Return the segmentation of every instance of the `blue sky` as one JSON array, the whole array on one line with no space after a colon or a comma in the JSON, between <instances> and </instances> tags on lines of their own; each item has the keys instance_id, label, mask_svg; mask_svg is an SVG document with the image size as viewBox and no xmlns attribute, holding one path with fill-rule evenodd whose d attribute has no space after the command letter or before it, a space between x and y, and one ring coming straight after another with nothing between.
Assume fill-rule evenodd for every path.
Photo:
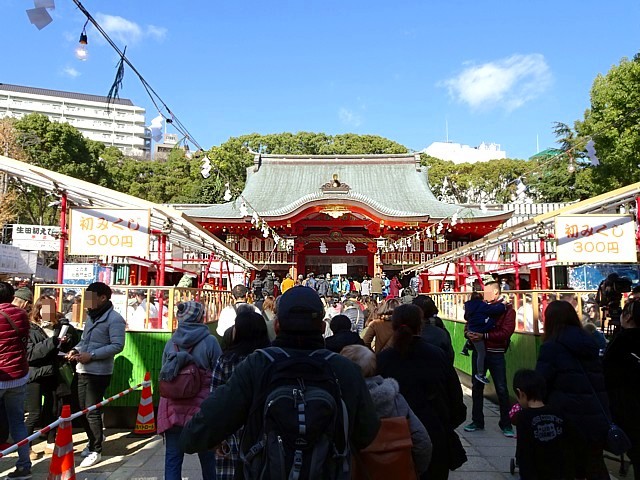
<instances>
[{"instance_id":1,"label":"blue sky","mask_svg":"<svg viewBox=\"0 0 640 480\"><path fill-rule=\"evenodd\" d=\"M350 132L382 135L417 150L445 138L445 121L449 125L449 140L475 146L483 141L500 143L511 158L525 158L535 153L537 133L541 149L553 145L552 125L553 121L574 122L589 105L589 90L596 75L605 72L623 56L631 57L640 50L640 4L637 0L503 1L314 0L264 1L85 0L84 5L99 20L120 46L128 45L127 55L204 148L224 142L227 138L253 132L320 131L333 134ZM117 57L95 32L88 30L90 58L84 63L75 59L73 52L85 19L70 0L56 0L53 23L40 31L29 23L24 10L33 6L30 0L1 0L0 38L4 46L0 72L0 82L106 95L114 78ZM147 108L148 123L156 114L134 73L127 70L121 95Z\"/></svg>"}]
</instances>

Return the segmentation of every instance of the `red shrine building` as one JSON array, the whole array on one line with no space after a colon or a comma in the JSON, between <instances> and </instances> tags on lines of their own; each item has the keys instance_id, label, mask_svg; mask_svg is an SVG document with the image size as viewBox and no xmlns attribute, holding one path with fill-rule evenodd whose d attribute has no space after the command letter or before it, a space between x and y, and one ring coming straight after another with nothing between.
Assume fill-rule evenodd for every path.
<instances>
[{"instance_id":1,"label":"red shrine building","mask_svg":"<svg viewBox=\"0 0 640 480\"><path fill-rule=\"evenodd\" d=\"M390 275L484 236L495 229L510 217L512 213L488 212L439 201L430 190L427 167L421 166L419 154L382 155L309 156L270 155L256 154L253 166L247 168L246 184L241 196L227 203L188 208L185 212L212 233L224 240L247 259L265 271L272 270L281 277L288 272L294 275L313 272L317 275L331 273L333 264L347 264L348 275L357 277L383 270ZM270 227L264 231L262 221Z\"/></svg>"}]
</instances>

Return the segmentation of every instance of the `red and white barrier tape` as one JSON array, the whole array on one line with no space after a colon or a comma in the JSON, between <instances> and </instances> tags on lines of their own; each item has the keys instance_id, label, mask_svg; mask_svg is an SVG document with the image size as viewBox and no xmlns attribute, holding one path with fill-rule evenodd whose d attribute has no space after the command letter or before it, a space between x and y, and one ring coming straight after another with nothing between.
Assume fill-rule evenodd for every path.
<instances>
[{"instance_id":1,"label":"red and white barrier tape","mask_svg":"<svg viewBox=\"0 0 640 480\"><path fill-rule=\"evenodd\" d=\"M0 452L0 458L1 458L15 451L19 448L30 443L42 434L46 434L52 429L57 428L63 421L70 422L77 418L106 405L111 402L128 394L142 387L146 387L151 385L151 381L144 381L137 385L119 393L104 400L97 404L91 406L75 413L69 417L64 419L61 417L47 426L6 449Z\"/></svg>"}]
</instances>

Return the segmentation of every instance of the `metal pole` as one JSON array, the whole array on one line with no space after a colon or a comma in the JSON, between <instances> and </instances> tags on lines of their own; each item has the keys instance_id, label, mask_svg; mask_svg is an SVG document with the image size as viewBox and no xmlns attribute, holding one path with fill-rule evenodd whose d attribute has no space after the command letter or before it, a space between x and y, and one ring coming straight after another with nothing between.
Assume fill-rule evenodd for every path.
<instances>
[{"instance_id":1,"label":"metal pole","mask_svg":"<svg viewBox=\"0 0 640 480\"><path fill-rule=\"evenodd\" d=\"M481 287L484 289L484 283L482 279L481 273L477 267L476 263L475 262L471 256L467 257L469 261L473 271L477 278L479 282Z\"/></svg>"},{"instance_id":2,"label":"metal pole","mask_svg":"<svg viewBox=\"0 0 640 480\"><path fill-rule=\"evenodd\" d=\"M443 285L447 280L447 276L451 263L447 263L447 266L444 273L443 280ZM440 291L442 291L442 287L441 285Z\"/></svg>"},{"instance_id":3,"label":"metal pole","mask_svg":"<svg viewBox=\"0 0 640 480\"><path fill-rule=\"evenodd\" d=\"M232 279L230 273L228 260L225 263L227 271L228 284L228 288L226 288L230 291L231 290L233 286L232 283Z\"/></svg>"},{"instance_id":4,"label":"metal pole","mask_svg":"<svg viewBox=\"0 0 640 480\"><path fill-rule=\"evenodd\" d=\"M205 283L209 273L210 269L214 256L210 253L206 268L202 276L202 280L199 282L198 289L202 289Z\"/></svg>"},{"instance_id":5,"label":"metal pole","mask_svg":"<svg viewBox=\"0 0 640 480\"><path fill-rule=\"evenodd\" d=\"M540 241L541 268L541 290L548 290L548 281L546 263L545 238L541 238Z\"/></svg>"},{"instance_id":6,"label":"metal pole","mask_svg":"<svg viewBox=\"0 0 640 480\"><path fill-rule=\"evenodd\" d=\"M65 249L67 234L66 223L67 201L67 195L64 191L61 196L60 210L60 227L61 229L59 243L59 255L58 264L57 283L62 285L63 281L63 275L65 255Z\"/></svg>"},{"instance_id":7,"label":"metal pole","mask_svg":"<svg viewBox=\"0 0 640 480\"><path fill-rule=\"evenodd\" d=\"M520 279L518 255L519 253L519 243L517 239L512 242L512 247L514 254L514 258L515 280L515 288L517 291L520 290Z\"/></svg>"},{"instance_id":8,"label":"metal pole","mask_svg":"<svg viewBox=\"0 0 640 480\"><path fill-rule=\"evenodd\" d=\"M158 275L157 287L164 287L165 281L166 255L166 235L162 234L159 237L159 245L160 267ZM163 328L164 293L165 292L161 288L156 290L156 295L158 299L158 323L157 328Z\"/></svg>"}]
</instances>

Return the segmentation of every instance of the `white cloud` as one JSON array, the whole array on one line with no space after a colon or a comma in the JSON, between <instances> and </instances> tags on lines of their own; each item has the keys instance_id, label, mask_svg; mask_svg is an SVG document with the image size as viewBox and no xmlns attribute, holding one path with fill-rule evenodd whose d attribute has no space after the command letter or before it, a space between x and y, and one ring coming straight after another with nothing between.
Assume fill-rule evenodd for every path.
<instances>
[{"instance_id":1,"label":"white cloud","mask_svg":"<svg viewBox=\"0 0 640 480\"><path fill-rule=\"evenodd\" d=\"M100 13L96 13L96 19L105 31L120 45L132 45L138 43L145 38L151 38L155 40L161 40L166 36L167 30L166 28L150 25L143 27L136 23L123 17Z\"/></svg>"},{"instance_id":2,"label":"white cloud","mask_svg":"<svg viewBox=\"0 0 640 480\"><path fill-rule=\"evenodd\" d=\"M362 124L362 117L358 114L352 110L348 109L344 107L341 107L338 112L338 117L342 123L348 126L357 127Z\"/></svg>"},{"instance_id":3,"label":"white cloud","mask_svg":"<svg viewBox=\"0 0 640 480\"><path fill-rule=\"evenodd\" d=\"M62 69L62 74L72 78L76 78L82 74L79 71L72 67L67 66Z\"/></svg>"},{"instance_id":4,"label":"white cloud","mask_svg":"<svg viewBox=\"0 0 640 480\"><path fill-rule=\"evenodd\" d=\"M468 66L458 75L441 83L447 87L451 96L459 101L468 105L473 109L488 109L496 107L502 107L509 111L519 108L525 103L541 95L549 86L552 80L552 75L543 55L539 54L513 55L507 58L481 64Z\"/></svg>"},{"instance_id":5,"label":"white cloud","mask_svg":"<svg viewBox=\"0 0 640 480\"><path fill-rule=\"evenodd\" d=\"M159 27L154 25L148 25L146 31L148 35L149 36L156 39L157 40L163 40L165 37L167 33L167 29L163 27Z\"/></svg>"}]
</instances>

